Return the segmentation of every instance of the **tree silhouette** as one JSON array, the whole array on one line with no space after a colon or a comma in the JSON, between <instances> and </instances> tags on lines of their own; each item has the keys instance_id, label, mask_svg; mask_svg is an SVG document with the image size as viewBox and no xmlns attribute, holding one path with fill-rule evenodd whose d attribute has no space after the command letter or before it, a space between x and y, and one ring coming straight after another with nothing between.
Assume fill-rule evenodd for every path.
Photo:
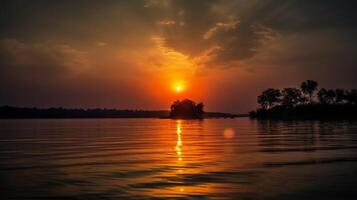
<instances>
[{"instance_id":1,"label":"tree silhouette","mask_svg":"<svg viewBox=\"0 0 357 200\"><path fill-rule=\"evenodd\" d=\"M317 101L315 100L314 95L318 85L316 81L308 80L299 85L301 89L293 88L285 88L282 90L274 89L270 88L262 92L263 93L257 97L259 105L261 106L255 111L250 112L250 116L254 118L278 118L282 119L295 118L303 119L326 118L357 118L357 89L348 90L340 89L329 89L321 88L317 93ZM310 103L305 104L306 100Z\"/></svg>"},{"instance_id":2,"label":"tree silhouette","mask_svg":"<svg viewBox=\"0 0 357 200\"><path fill-rule=\"evenodd\" d=\"M303 98L300 90L296 88L284 88L282 91L282 97L283 95L282 101L282 105L288 107L293 107L295 106L303 100L305 98Z\"/></svg>"},{"instance_id":3,"label":"tree silhouette","mask_svg":"<svg viewBox=\"0 0 357 200\"><path fill-rule=\"evenodd\" d=\"M200 116L201 117L204 113L204 104L201 102L197 104L195 108L196 115Z\"/></svg>"},{"instance_id":4,"label":"tree silhouette","mask_svg":"<svg viewBox=\"0 0 357 200\"><path fill-rule=\"evenodd\" d=\"M335 100L336 98L336 94L334 90L330 89L328 90L324 88L323 88L321 89L320 89L317 95L318 95L319 103L324 104L332 104L336 102Z\"/></svg>"},{"instance_id":5,"label":"tree silhouette","mask_svg":"<svg viewBox=\"0 0 357 200\"><path fill-rule=\"evenodd\" d=\"M279 99L281 95L281 94L280 90L270 88L266 90L262 92L263 93L259 96L258 97L258 102L264 110L265 109L269 109L273 107L274 106L279 103Z\"/></svg>"},{"instance_id":6,"label":"tree silhouette","mask_svg":"<svg viewBox=\"0 0 357 200\"><path fill-rule=\"evenodd\" d=\"M344 103L344 102L346 98L346 93L344 89L336 89L335 92L336 97L335 98L336 103L339 104Z\"/></svg>"},{"instance_id":7,"label":"tree silhouette","mask_svg":"<svg viewBox=\"0 0 357 200\"><path fill-rule=\"evenodd\" d=\"M335 101L336 95L335 91L331 89L329 89L328 91L327 89L327 94L326 99L327 97L327 101L329 104L333 104L337 101Z\"/></svg>"},{"instance_id":8,"label":"tree silhouette","mask_svg":"<svg viewBox=\"0 0 357 200\"><path fill-rule=\"evenodd\" d=\"M202 118L202 116L204 113L204 105L205 104L201 103L196 104L194 101L187 99L183 99L185 100L176 100L171 106L170 117L173 118Z\"/></svg>"},{"instance_id":9,"label":"tree silhouette","mask_svg":"<svg viewBox=\"0 0 357 200\"><path fill-rule=\"evenodd\" d=\"M309 80L302 82L302 83L300 87L303 94L308 95L309 99L309 102L312 103L313 103L313 95L317 88L318 84L316 81L310 80Z\"/></svg>"},{"instance_id":10,"label":"tree silhouette","mask_svg":"<svg viewBox=\"0 0 357 200\"><path fill-rule=\"evenodd\" d=\"M351 90L347 92L346 91L345 100L346 100L348 104L357 105L357 89L353 89Z\"/></svg>"},{"instance_id":11,"label":"tree silhouette","mask_svg":"<svg viewBox=\"0 0 357 200\"><path fill-rule=\"evenodd\" d=\"M327 96L327 90L325 88L321 88L318 92L317 94L319 103L322 104L326 104L328 103Z\"/></svg>"}]
</instances>

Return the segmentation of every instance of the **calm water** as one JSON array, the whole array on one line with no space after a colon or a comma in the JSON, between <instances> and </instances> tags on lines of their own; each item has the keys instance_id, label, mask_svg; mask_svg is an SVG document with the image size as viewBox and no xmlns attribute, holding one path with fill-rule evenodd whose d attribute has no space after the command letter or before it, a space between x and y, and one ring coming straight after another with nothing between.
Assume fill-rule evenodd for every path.
<instances>
[{"instance_id":1,"label":"calm water","mask_svg":"<svg viewBox=\"0 0 357 200\"><path fill-rule=\"evenodd\" d=\"M197 121L149 119L31 120L0 120L0 194L5 199L161 199L175 198L192 199L357 199L357 122L342 121L336 122L321 122L317 121L291 122L258 121L241 118L239 119L212 119Z\"/></svg>"}]
</instances>

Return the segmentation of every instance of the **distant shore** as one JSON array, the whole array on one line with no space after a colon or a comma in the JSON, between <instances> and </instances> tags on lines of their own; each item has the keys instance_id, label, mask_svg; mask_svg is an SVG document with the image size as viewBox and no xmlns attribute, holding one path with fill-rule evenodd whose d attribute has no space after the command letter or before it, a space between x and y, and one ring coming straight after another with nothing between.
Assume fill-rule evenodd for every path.
<instances>
[{"instance_id":1,"label":"distant shore","mask_svg":"<svg viewBox=\"0 0 357 200\"><path fill-rule=\"evenodd\" d=\"M278 89L270 88L262 92L262 94L258 96L257 103L261 106L255 111L250 112L250 117L260 119L357 119L357 89L352 89L348 90L344 89L326 89L324 88L318 89L318 83L312 80L308 80L301 83L300 88L283 88L282 90Z\"/></svg>"},{"instance_id":2,"label":"distant shore","mask_svg":"<svg viewBox=\"0 0 357 200\"><path fill-rule=\"evenodd\" d=\"M317 104L315 105L299 105L295 107L288 107L278 106L268 110L263 109L259 109L250 113L250 118L263 119L280 119L287 120L291 119L306 120L342 119L357 119L357 105L325 105Z\"/></svg>"},{"instance_id":3,"label":"distant shore","mask_svg":"<svg viewBox=\"0 0 357 200\"><path fill-rule=\"evenodd\" d=\"M0 119L21 119L56 118L170 118L170 111L164 110L139 110L117 109L104 109L100 108L92 109L79 109L57 108L34 108L20 107L4 106L0 106ZM248 117L248 114L239 114L241 115L227 113L215 112L205 112L202 118L229 118L244 117Z\"/></svg>"}]
</instances>

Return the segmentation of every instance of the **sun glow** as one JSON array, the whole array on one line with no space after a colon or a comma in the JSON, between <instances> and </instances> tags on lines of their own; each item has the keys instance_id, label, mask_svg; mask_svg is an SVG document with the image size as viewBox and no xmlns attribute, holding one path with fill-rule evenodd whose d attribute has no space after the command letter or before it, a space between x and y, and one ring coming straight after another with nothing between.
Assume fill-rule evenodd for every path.
<instances>
[{"instance_id":1,"label":"sun glow","mask_svg":"<svg viewBox=\"0 0 357 200\"><path fill-rule=\"evenodd\" d=\"M174 84L173 88L175 92L179 93L183 92L183 91L185 88L184 84L182 83L184 82L178 82Z\"/></svg>"}]
</instances>

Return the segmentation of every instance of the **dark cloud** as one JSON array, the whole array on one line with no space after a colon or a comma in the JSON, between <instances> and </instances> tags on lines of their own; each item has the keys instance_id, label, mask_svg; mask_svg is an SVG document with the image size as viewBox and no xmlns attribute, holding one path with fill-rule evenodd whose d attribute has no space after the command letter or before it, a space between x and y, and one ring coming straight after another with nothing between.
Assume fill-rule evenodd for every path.
<instances>
[{"instance_id":1,"label":"dark cloud","mask_svg":"<svg viewBox=\"0 0 357 200\"><path fill-rule=\"evenodd\" d=\"M88 43L98 39L109 38L119 40L126 37L115 37L118 33L127 35L138 34L136 30L139 26L148 34L161 34L165 41L167 46L192 57L196 57L208 52L214 58L206 65L225 65L231 62L247 59L254 57L258 49L264 44L265 40L280 34L287 36L293 34L304 34L316 31L330 31L351 32L356 33L357 21L357 15L354 9L357 5L355 1L318 0L314 1L284 0L269 0L265 1L247 0L230 1L226 0L199 0L193 1L185 0L175 1L149 0L143 1L114 1L110 0L98 1L66 1L56 2L39 0L29 1L14 0L14 1L1 1L0 35L4 38L16 38L22 40L43 37L51 39L76 43L79 41ZM228 25L234 22L238 23L233 27ZM210 37L204 36L210 33Z\"/></svg>"},{"instance_id":2,"label":"dark cloud","mask_svg":"<svg viewBox=\"0 0 357 200\"><path fill-rule=\"evenodd\" d=\"M4 0L0 2L0 38L15 38L19 40L31 42L35 41L39 42L48 41L55 41L58 43L68 43L80 46L85 46L99 40L107 40L118 43L125 41L128 36L136 35L137 36L146 36L154 31L157 19L162 15L162 8L154 8L148 9L144 7L146 1L142 0L134 1L118 0L104 0L100 1L94 0L83 0L73 1L69 0L59 1L33 0ZM138 31L139 26L146 31Z\"/></svg>"},{"instance_id":3,"label":"dark cloud","mask_svg":"<svg viewBox=\"0 0 357 200\"><path fill-rule=\"evenodd\" d=\"M4 38L11 38L24 39L28 37L45 36L47 38L51 37L59 40L65 38L73 40L92 40L100 35L112 36L121 31L127 32L135 28L131 25L139 22L143 29L148 30L153 34L157 34L156 26L162 22L170 22L170 26L161 26L160 31L165 39L167 46L174 48L178 51L195 57L210 48L218 46L220 50L215 50L214 53L220 62L225 61L245 59L254 56L255 50L259 48L266 36L261 30L271 30L271 34L275 32L283 34L304 34L304 32L327 30L355 31L357 26L357 15L354 9L357 5L355 1L318 0L314 1L284 0L269 0L265 1L247 0L230 1L226 0L203 0L191 1L187 0L173 1L152 0L140 1L115 1L111 0L95 1L51 1L37 0L31 1L14 0L10 1L1 1L0 35ZM239 22L235 27L227 28L216 28L221 24L229 24L235 20ZM212 33L212 37L204 39L204 35L215 28L219 29ZM109 18L111 26L107 24ZM92 31L94 26L97 31Z\"/></svg>"},{"instance_id":4,"label":"dark cloud","mask_svg":"<svg viewBox=\"0 0 357 200\"><path fill-rule=\"evenodd\" d=\"M192 56L196 56L209 47L210 44L203 40L203 35L209 28L215 24L217 17L214 13L210 11L212 7L216 1L209 0L205 1L200 0L196 1L187 1L171 1L168 6L171 12L168 16L162 16L172 18L176 23L172 26L168 26L162 27L162 32L165 39L166 45L178 51Z\"/></svg>"},{"instance_id":5,"label":"dark cloud","mask_svg":"<svg viewBox=\"0 0 357 200\"><path fill-rule=\"evenodd\" d=\"M299 1L295 0L285 1L279 0L257 1L251 1L239 0L234 2L230 1L216 0L218 1L175 1L171 3L173 19L177 22L171 26L166 26L163 33L167 46L194 57L198 56L203 53L209 53L211 60L205 64L216 66L228 65L232 62L248 59L254 57L259 49L267 43L267 41L279 35L283 37L290 37L290 35L302 35L316 32L321 34L334 35L338 34L346 36L346 33L350 33L344 40L353 43L357 45L353 35L356 33L357 21L357 15L354 9L357 3L353 1ZM317 33L316 38L315 45L321 45L329 42L327 39L320 40ZM330 42L331 46L328 47L332 55L334 50L334 43ZM304 51L304 46L299 50ZM330 40L336 39L331 36ZM231 25L236 22L235 26Z\"/></svg>"}]
</instances>

